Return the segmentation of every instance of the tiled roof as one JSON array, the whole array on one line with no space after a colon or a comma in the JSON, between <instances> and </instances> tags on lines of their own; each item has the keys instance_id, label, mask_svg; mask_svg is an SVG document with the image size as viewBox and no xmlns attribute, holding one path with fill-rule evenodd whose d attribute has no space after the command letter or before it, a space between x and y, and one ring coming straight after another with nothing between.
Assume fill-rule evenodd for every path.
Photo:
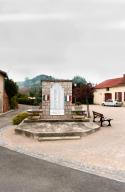
<instances>
[{"instance_id":1,"label":"tiled roof","mask_svg":"<svg viewBox=\"0 0 125 192\"><path fill-rule=\"evenodd\" d=\"M0 74L1 74L5 77L7 77L7 73L1 70L0 69Z\"/></svg>"},{"instance_id":2,"label":"tiled roof","mask_svg":"<svg viewBox=\"0 0 125 192\"><path fill-rule=\"evenodd\" d=\"M99 84L94 87L97 89L101 89L106 88L117 87L118 86L125 85L125 76L124 76L120 78L110 79L106 80Z\"/></svg>"}]
</instances>

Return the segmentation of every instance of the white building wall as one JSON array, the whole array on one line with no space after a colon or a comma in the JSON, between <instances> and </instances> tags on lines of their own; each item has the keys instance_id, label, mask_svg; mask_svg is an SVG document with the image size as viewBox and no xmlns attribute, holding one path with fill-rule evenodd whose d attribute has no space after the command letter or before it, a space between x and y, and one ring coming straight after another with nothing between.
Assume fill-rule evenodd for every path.
<instances>
[{"instance_id":1,"label":"white building wall","mask_svg":"<svg viewBox=\"0 0 125 192\"><path fill-rule=\"evenodd\" d=\"M4 79L2 75L0 73L0 112L3 112L3 100L4 86Z\"/></svg>"},{"instance_id":2,"label":"white building wall","mask_svg":"<svg viewBox=\"0 0 125 192\"><path fill-rule=\"evenodd\" d=\"M104 95L106 91L104 90L106 89L96 89L94 92L94 104L101 104L104 100Z\"/></svg>"},{"instance_id":3,"label":"white building wall","mask_svg":"<svg viewBox=\"0 0 125 192\"><path fill-rule=\"evenodd\" d=\"M111 93L112 95L112 99L115 99L115 92L122 92L122 101L124 106L125 106L124 95L125 90L125 86L121 86L117 87L109 88L109 91L106 91L106 88L102 89L96 89L94 93L94 104L101 104L105 99L105 93Z\"/></svg>"}]
</instances>

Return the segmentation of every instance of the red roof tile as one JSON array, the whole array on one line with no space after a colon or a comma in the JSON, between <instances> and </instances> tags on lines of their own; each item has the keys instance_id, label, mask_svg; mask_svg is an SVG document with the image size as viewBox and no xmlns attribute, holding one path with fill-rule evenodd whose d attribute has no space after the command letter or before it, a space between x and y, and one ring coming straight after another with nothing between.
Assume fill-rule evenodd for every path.
<instances>
[{"instance_id":1,"label":"red roof tile","mask_svg":"<svg viewBox=\"0 0 125 192\"><path fill-rule=\"evenodd\" d=\"M125 76L122 76L124 77L112 79L106 80L99 84L95 86L96 89L100 89L107 88L116 87L121 85L125 85Z\"/></svg>"}]
</instances>

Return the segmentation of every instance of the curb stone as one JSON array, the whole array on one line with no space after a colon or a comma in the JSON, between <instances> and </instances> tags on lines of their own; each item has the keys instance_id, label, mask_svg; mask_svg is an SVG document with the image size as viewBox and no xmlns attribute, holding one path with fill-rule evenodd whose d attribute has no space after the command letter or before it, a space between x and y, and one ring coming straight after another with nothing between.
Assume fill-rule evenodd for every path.
<instances>
[{"instance_id":1,"label":"curb stone","mask_svg":"<svg viewBox=\"0 0 125 192\"><path fill-rule=\"evenodd\" d=\"M4 113L0 113L0 117L1 117L10 113L16 111L14 110L10 110Z\"/></svg>"}]
</instances>

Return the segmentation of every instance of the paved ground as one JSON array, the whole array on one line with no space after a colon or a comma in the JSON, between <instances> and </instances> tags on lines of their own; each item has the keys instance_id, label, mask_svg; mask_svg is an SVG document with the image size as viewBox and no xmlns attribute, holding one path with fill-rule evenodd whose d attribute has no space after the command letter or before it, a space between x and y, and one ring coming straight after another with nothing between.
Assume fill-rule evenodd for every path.
<instances>
[{"instance_id":1,"label":"paved ground","mask_svg":"<svg viewBox=\"0 0 125 192\"><path fill-rule=\"evenodd\" d=\"M39 160L35 158L29 157L25 155L14 152L11 151L0 147L0 191L3 192L101 192L99 191L106 192L124 192L125 190L125 184L114 181L89 174L85 173L65 167L50 163L47 162L42 160Z\"/></svg>"},{"instance_id":2,"label":"paved ground","mask_svg":"<svg viewBox=\"0 0 125 192\"><path fill-rule=\"evenodd\" d=\"M18 113L22 111L26 110L30 108L32 108L32 106L23 105L19 105L19 109L15 110L16 111L11 111L4 114L0 114L0 128L7 127L5 126L12 125L12 118Z\"/></svg>"},{"instance_id":3,"label":"paved ground","mask_svg":"<svg viewBox=\"0 0 125 192\"><path fill-rule=\"evenodd\" d=\"M125 120L124 116L125 112L125 107L118 108L110 107L94 106L90 106L90 111L94 110L102 113L108 117L112 117L114 119L112 122L112 127L104 127L99 131L91 135L84 137L80 140L66 141L58 141L38 142L32 139L17 135L14 134L14 128L9 126L6 130L2 129L1 134L0 140L2 145L11 149L37 157L43 159L63 165L64 165L81 170L86 171L100 175L101 175L125 182Z\"/></svg>"}]
</instances>

